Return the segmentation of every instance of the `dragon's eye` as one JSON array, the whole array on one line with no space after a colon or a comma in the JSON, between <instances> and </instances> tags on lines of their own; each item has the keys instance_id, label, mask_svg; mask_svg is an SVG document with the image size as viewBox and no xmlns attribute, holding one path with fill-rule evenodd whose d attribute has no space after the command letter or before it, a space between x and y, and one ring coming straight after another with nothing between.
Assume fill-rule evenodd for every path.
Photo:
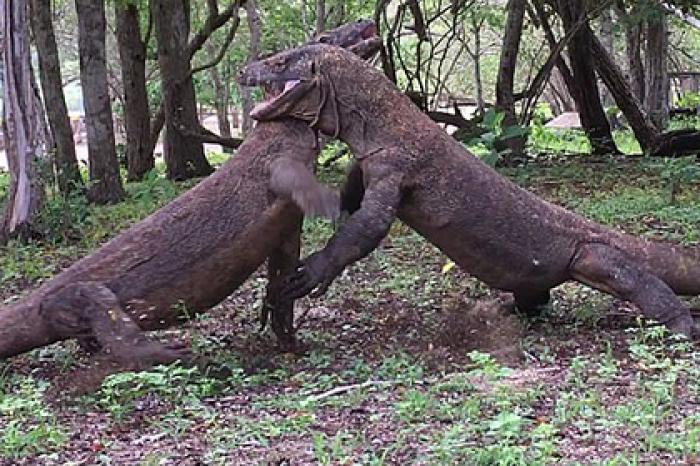
<instances>
[{"instance_id":1,"label":"dragon's eye","mask_svg":"<svg viewBox=\"0 0 700 466\"><path fill-rule=\"evenodd\" d=\"M331 42L331 38L327 35L320 35L322 36L318 37L318 42L324 44L328 44Z\"/></svg>"}]
</instances>

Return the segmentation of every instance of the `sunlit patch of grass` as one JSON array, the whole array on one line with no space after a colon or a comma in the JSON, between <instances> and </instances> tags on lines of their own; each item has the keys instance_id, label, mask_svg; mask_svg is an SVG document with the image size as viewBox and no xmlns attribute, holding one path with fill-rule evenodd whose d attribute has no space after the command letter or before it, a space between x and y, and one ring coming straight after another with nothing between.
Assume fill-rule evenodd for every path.
<instances>
[{"instance_id":1,"label":"sunlit patch of grass","mask_svg":"<svg viewBox=\"0 0 700 466\"><path fill-rule=\"evenodd\" d=\"M675 204L670 204L665 189L623 186L612 192L603 192L593 193L588 197L569 201L573 208L586 217L601 223L612 226L621 225L633 233L642 234L650 233L654 236L690 243L698 242L698 227L700 223L700 197L697 192L689 189L678 197Z\"/></svg>"},{"instance_id":2,"label":"sunlit patch of grass","mask_svg":"<svg viewBox=\"0 0 700 466\"><path fill-rule=\"evenodd\" d=\"M532 153L538 154L543 153L566 153L579 154L590 153L591 149L590 143L583 130L565 129L554 129L546 127L542 125L532 125L528 141L528 150Z\"/></svg>"}]
</instances>

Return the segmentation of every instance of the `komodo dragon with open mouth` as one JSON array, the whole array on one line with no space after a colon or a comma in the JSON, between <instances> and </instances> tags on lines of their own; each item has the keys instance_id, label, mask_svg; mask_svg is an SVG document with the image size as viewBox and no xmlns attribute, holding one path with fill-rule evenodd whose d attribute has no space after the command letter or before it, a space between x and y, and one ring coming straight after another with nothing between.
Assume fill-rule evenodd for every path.
<instances>
[{"instance_id":1,"label":"komodo dragon with open mouth","mask_svg":"<svg viewBox=\"0 0 700 466\"><path fill-rule=\"evenodd\" d=\"M0 308L0 360L61 340L76 338L87 348L104 350L115 361L129 368L142 368L189 357L188 350L178 345L166 346L147 338L142 331L164 328L208 309L225 299L268 258L269 279L266 304L272 307L272 325L283 346L293 344L293 301L280 302L278 298L283 270L290 270L298 261L302 209L307 213L335 218L338 208L338 196L317 182L311 168L319 152L317 136L304 122L289 119L257 125L232 158L208 178L59 274L23 299ZM317 40L349 47L364 58L374 55L380 44L372 21L358 21L324 33ZM265 92L273 97L283 91L275 84L269 84Z\"/></svg>"},{"instance_id":2,"label":"komodo dragon with open mouth","mask_svg":"<svg viewBox=\"0 0 700 466\"><path fill-rule=\"evenodd\" d=\"M535 312L550 300L550 289L572 279L636 304L643 314L668 326L673 331L691 337L698 335L688 307L676 295L700 295L700 251L646 240L611 230L543 200L512 183L476 158L416 107L380 71L340 48L316 44L289 50L248 65L239 76L240 84L256 85L263 81L284 80L286 91L258 106L252 116L262 122L292 116L346 142L358 161L358 168L365 190L361 205L331 238L325 248L309 256L290 277L283 296L296 299L313 291L319 296L347 265L369 254L385 236L396 217L411 226L465 270L492 287L513 292L517 307L526 312Z\"/></svg>"}]
</instances>

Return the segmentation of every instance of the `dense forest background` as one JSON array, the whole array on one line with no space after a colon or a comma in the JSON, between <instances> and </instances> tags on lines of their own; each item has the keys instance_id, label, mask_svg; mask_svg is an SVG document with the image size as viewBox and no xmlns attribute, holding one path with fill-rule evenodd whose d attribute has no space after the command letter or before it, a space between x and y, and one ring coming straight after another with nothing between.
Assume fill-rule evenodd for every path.
<instances>
[{"instance_id":1,"label":"dense forest background","mask_svg":"<svg viewBox=\"0 0 700 466\"><path fill-rule=\"evenodd\" d=\"M41 234L37 221L29 219L41 210L43 190L37 185L56 186L65 194L82 185L90 202L112 203L125 197L118 159L126 168L125 181L141 180L155 165L155 156L163 156L168 179L183 180L212 172L202 144L220 144L227 152L236 148L253 124L247 113L259 95L234 83L235 71L254 58L298 44L322 31L359 18L374 18L385 40L378 66L424 111L493 164L525 155L528 142L532 153L548 149L536 144L553 136L544 124L559 116L550 126L583 130L586 136L578 150L610 154L620 152L672 156L694 151L699 146L697 134L667 130L693 129L698 106L700 29L692 4L646 0L636 2L476 1L233 2L220 5L218 1L138 2L4 2L4 86L5 138L12 181L23 178L13 160L27 156L26 173L31 182L18 187L11 181L7 191L4 237ZM80 174L80 163L89 161L87 177ZM37 123L22 129L21 120ZM74 141L88 144L76 151Z\"/></svg>"}]
</instances>

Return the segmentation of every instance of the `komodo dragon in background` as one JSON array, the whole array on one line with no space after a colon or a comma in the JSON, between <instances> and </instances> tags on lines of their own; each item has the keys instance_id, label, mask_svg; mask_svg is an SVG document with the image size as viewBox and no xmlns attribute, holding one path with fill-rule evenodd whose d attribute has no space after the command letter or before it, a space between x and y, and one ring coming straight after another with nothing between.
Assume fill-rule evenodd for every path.
<instances>
[{"instance_id":1,"label":"komodo dragon in background","mask_svg":"<svg viewBox=\"0 0 700 466\"><path fill-rule=\"evenodd\" d=\"M26 297L0 310L0 358L8 357L61 340L76 338L85 346L103 350L124 366L141 368L189 357L183 347L163 345L147 338L142 331L164 328L210 308L225 299L268 258L269 278L266 302L273 307L273 328L283 345L292 343L293 301L278 302L281 274L298 263L302 209L307 213L335 217L338 206L337 194L319 184L311 169L319 151L317 135L302 121L289 119L257 125L233 157L213 174L188 191L59 274ZM359 21L322 34L319 40L353 47L353 51L365 57L373 56L380 44L373 21ZM273 95L283 90L270 86L266 91Z\"/></svg>"},{"instance_id":2,"label":"komodo dragon in background","mask_svg":"<svg viewBox=\"0 0 700 466\"><path fill-rule=\"evenodd\" d=\"M257 85L267 82L283 82L286 91L256 107L253 117L263 122L293 115L325 133L335 135L348 144L356 158L365 190L361 205L338 230L324 249L309 256L290 278L283 295L296 299L316 289L315 295L320 295L347 265L369 254L380 242L397 216L444 252L461 267L494 288L513 292L517 307L530 313L549 301L551 288L572 279L636 304L643 314L664 323L672 330L692 338L697 332L688 307L675 295L700 295L700 251L637 238L609 229L541 199L504 178L473 155L426 116L379 71L338 47L314 44L293 49L250 64L238 75L240 84Z\"/></svg>"}]
</instances>

